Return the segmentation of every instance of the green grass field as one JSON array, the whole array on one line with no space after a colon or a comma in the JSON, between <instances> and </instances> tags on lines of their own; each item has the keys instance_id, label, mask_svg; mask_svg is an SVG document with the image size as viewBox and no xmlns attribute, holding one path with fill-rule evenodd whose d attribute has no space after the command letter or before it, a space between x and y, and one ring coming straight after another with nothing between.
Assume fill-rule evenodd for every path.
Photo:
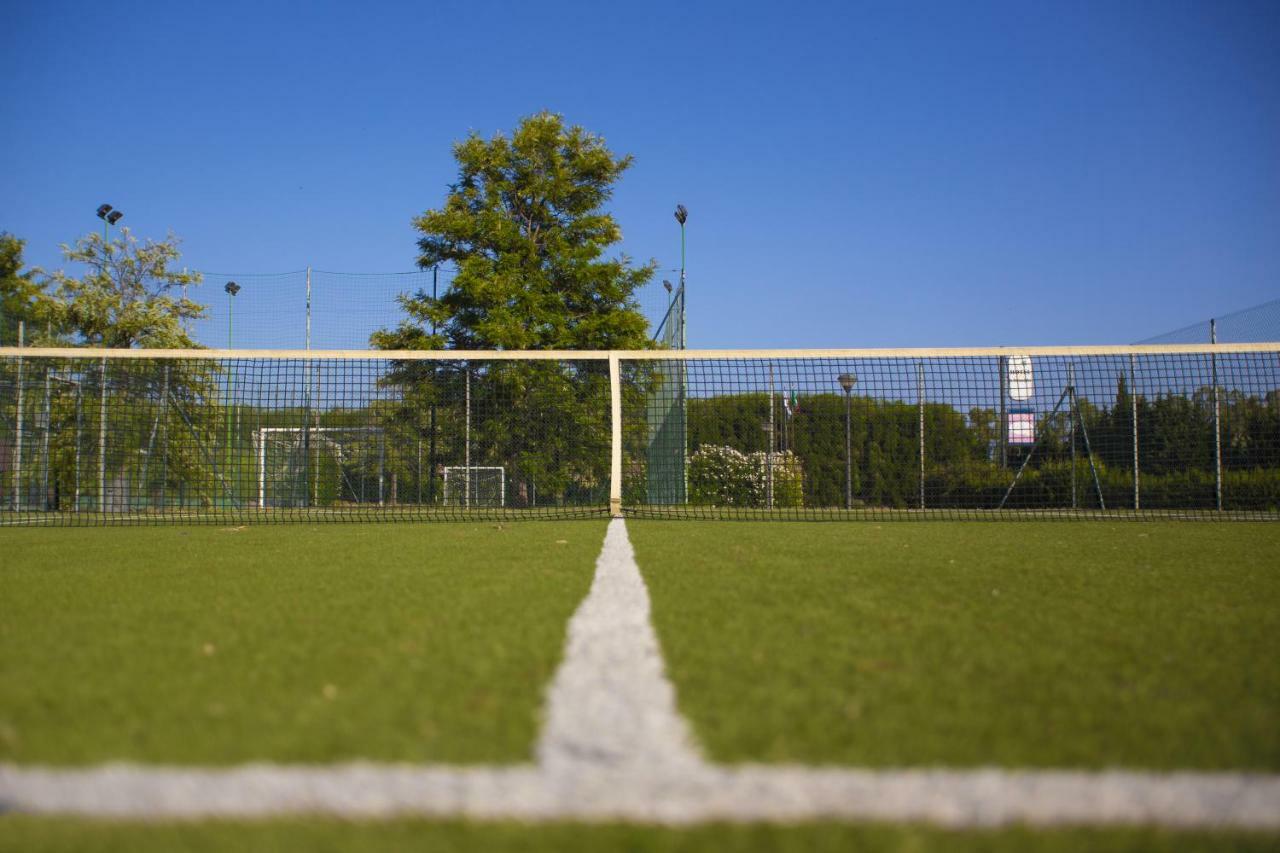
<instances>
[{"instance_id":1,"label":"green grass field","mask_svg":"<svg viewBox=\"0 0 1280 853\"><path fill-rule=\"evenodd\" d=\"M0 762L82 764L125 759L146 762L226 764L255 760L326 762L343 759L507 763L531 760L545 684L560 660L567 621L588 588L604 531L603 521L523 524L355 525L6 530L2 532L4 569L0 572Z\"/></svg>"},{"instance_id":2,"label":"green grass field","mask_svg":"<svg viewBox=\"0 0 1280 853\"><path fill-rule=\"evenodd\" d=\"M679 702L712 760L883 766L906 764L1280 770L1280 571L1280 526L1260 524L1136 523L746 523L633 521L627 526L652 597L653 615ZM78 765L115 760L222 765L257 760L322 763L348 760L507 764L530 760L546 687L561 656L568 619L586 593L605 532L601 521L490 523L0 530L0 763ZM1280 841L1274 833L1184 832L1145 828L948 830L897 824L708 825L682 829L627 825L399 820L356 822L300 817L257 821L129 822L0 815L0 851L336 850L849 851L1269 850Z\"/></svg>"},{"instance_id":3,"label":"green grass field","mask_svg":"<svg viewBox=\"0 0 1280 853\"><path fill-rule=\"evenodd\" d=\"M884 524L692 523L630 522L630 535L651 591L654 619L681 705L713 759L883 766L907 765L1279 769L1280 756L1280 527L1268 524L1120 523L888 523Z\"/></svg>"},{"instance_id":4,"label":"green grass field","mask_svg":"<svg viewBox=\"0 0 1280 853\"><path fill-rule=\"evenodd\" d=\"M181 851L269 850L278 853L376 853L407 850L454 851L491 851L497 853L559 853L563 851L590 851L594 853L678 853L682 851L716 851L720 853L855 853L862 850L889 853L964 853L968 851L1068 853L1085 850L1106 853L1129 851L1217 853L1276 850L1277 837L1250 833L1171 832L1144 828L1031 830L1023 828L959 831L887 824L707 825L685 829L612 825L437 822L401 820L371 823L313 820L157 824L14 817L0 817L0 851L31 853L139 853Z\"/></svg>"}]
</instances>

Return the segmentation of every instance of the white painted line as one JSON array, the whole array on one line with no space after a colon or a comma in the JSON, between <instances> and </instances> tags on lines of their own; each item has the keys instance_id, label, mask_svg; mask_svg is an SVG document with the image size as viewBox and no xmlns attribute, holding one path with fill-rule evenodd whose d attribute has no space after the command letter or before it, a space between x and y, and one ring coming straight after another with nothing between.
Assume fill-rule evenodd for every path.
<instances>
[{"instance_id":1,"label":"white painted line","mask_svg":"<svg viewBox=\"0 0 1280 853\"><path fill-rule=\"evenodd\" d=\"M684 825L708 821L783 822L818 819L920 821L951 827L1094 825L1157 825L1174 828L1236 828L1280 830L1280 774L901 769L871 770L751 765L727 767L708 764L699 754L684 720L679 716L650 619L649 598L620 518L611 522L590 592L570 622L564 660L549 690L545 729L537 750L538 764L507 767L410 766L356 763L328 766L250 765L223 769L113 765L77 770L0 764L0 811L148 819L230 818L313 812L355 819L410 815L483 819L626 821Z\"/></svg>"},{"instance_id":2,"label":"white painted line","mask_svg":"<svg viewBox=\"0 0 1280 853\"><path fill-rule=\"evenodd\" d=\"M537 751L539 764L549 772L579 775L625 770L625 775L652 774L678 775L704 769L685 720L677 713L674 688L665 676L662 656L650 618L650 601L622 519L611 520L590 591L570 621L565 656L548 692L545 728Z\"/></svg>"},{"instance_id":3,"label":"white painted line","mask_svg":"<svg viewBox=\"0 0 1280 853\"><path fill-rule=\"evenodd\" d=\"M234 818L309 813L357 819L407 815L538 821L612 820L683 825L709 821L788 822L819 819L921 821L946 826L1157 825L1174 828L1233 828L1280 830L1280 779L1272 775L1229 774L976 770L966 771L818 769L802 767L751 766L734 769L711 767L685 774L666 775L625 768L574 775L537 767L475 768L349 764L323 767L256 765L219 769L114 765L85 769L0 766L0 810L32 813L144 819Z\"/></svg>"}]
</instances>

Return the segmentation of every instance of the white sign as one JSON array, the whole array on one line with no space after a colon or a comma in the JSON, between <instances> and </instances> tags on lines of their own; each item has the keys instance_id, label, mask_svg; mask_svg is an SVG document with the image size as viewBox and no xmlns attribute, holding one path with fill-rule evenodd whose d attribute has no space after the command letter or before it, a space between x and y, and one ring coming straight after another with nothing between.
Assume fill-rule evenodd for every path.
<instances>
[{"instance_id":1,"label":"white sign","mask_svg":"<svg viewBox=\"0 0 1280 853\"><path fill-rule=\"evenodd\" d=\"M1007 415L1007 440L1010 445L1034 445L1036 438L1035 433L1036 428L1034 412L1028 408L1012 409Z\"/></svg>"},{"instance_id":2,"label":"white sign","mask_svg":"<svg viewBox=\"0 0 1280 853\"><path fill-rule=\"evenodd\" d=\"M1007 357L1007 380L1009 397L1014 400L1022 401L1030 399L1034 394L1033 370L1031 357L1026 355L1016 355Z\"/></svg>"}]
</instances>

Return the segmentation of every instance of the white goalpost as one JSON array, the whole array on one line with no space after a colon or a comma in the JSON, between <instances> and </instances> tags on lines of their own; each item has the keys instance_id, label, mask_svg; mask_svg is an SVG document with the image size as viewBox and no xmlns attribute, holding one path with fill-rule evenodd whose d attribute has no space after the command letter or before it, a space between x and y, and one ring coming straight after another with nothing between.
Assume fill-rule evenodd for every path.
<instances>
[{"instance_id":1,"label":"white goalpost","mask_svg":"<svg viewBox=\"0 0 1280 853\"><path fill-rule=\"evenodd\" d=\"M443 496L445 505L469 507L505 507L505 466L446 466L443 470Z\"/></svg>"},{"instance_id":2,"label":"white goalpost","mask_svg":"<svg viewBox=\"0 0 1280 853\"><path fill-rule=\"evenodd\" d=\"M296 478L298 471L302 471L302 483L305 489L310 481L319 477L319 462L321 452L334 463L339 478L345 481L354 498L363 502L358 490L350 483L346 472L349 465L372 461L367 458L363 459L349 447L359 443L361 438L376 437L377 448L376 469L376 503L381 507L385 502L385 450L384 429L377 427L262 427L257 430L254 437L258 474L258 508L268 508L268 488ZM284 453L284 465L283 476L272 476L268 453L269 445ZM315 453L315 459L297 459L298 455L307 452ZM303 503L311 504L310 495L303 494ZM343 491L343 482L338 482L337 492L340 496ZM344 442L343 436L350 436L351 440Z\"/></svg>"}]
</instances>

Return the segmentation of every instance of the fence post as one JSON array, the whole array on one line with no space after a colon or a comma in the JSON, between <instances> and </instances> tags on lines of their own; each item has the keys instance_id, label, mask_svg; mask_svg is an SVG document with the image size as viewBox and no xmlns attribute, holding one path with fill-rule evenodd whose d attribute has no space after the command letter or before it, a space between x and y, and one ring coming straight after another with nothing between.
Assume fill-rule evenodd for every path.
<instances>
[{"instance_id":1,"label":"fence post","mask_svg":"<svg viewBox=\"0 0 1280 853\"><path fill-rule=\"evenodd\" d=\"M1212 395L1213 405L1214 427L1215 463L1215 486L1216 508L1220 513L1223 508L1222 461L1220 411L1220 399L1218 387L1217 358L1216 352L1211 352ZM1216 327L1216 320L1210 319L1210 344L1215 346L1217 342Z\"/></svg>"},{"instance_id":2,"label":"fence post","mask_svg":"<svg viewBox=\"0 0 1280 853\"><path fill-rule=\"evenodd\" d=\"M106 446L108 399L107 370L107 360L104 356L101 360L100 414L98 474L99 488L98 512L103 513L107 512L106 459Z\"/></svg>"},{"instance_id":3,"label":"fence post","mask_svg":"<svg viewBox=\"0 0 1280 853\"><path fill-rule=\"evenodd\" d=\"M1076 450L1075 439L1077 402L1074 381L1074 362L1068 362L1068 387L1070 391L1069 420L1069 434L1071 477L1070 475L1072 510L1078 509L1078 496L1076 470Z\"/></svg>"},{"instance_id":4,"label":"fence post","mask_svg":"<svg viewBox=\"0 0 1280 853\"><path fill-rule=\"evenodd\" d=\"M303 424L303 474L302 505L309 508L318 502L318 488L319 468L318 445L315 456L315 474L312 476L311 430L314 399L313 387L314 381L314 366L309 356L305 363L304 377L305 387L304 391L305 401ZM309 264L306 269L306 287L305 348L309 353L311 349L311 318L312 284L311 268ZM265 494L262 494L263 502L265 508Z\"/></svg>"},{"instance_id":5,"label":"fence post","mask_svg":"<svg viewBox=\"0 0 1280 853\"><path fill-rule=\"evenodd\" d=\"M309 265L306 269L306 284L305 293L306 297L305 326L305 349L309 351L311 347L312 304L312 270Z\"/></svg>"},{"instance_id":6,"label":"fence post","mask_svg":"<svg viewBox=\"0 0 1280 853\"><path fill-rule=\"evenodd\" d=\"M472 472L471 465L471 374L469 362L467 361L465 371L465 426L464 449L464 466L465 470L464 489L464 504L465 508L470 508L470 500Z\"/></svg>"},{"instance_id":7,"label":"fence post","mask_svg":"<svg viewBox=\"0 0 1280 853\"><path fill-rule=\"evenodd\" d=\"M924 367L922 361L917 361L917 370L918 415L919 427L919 505L921 510L925 509L925 432Z\"/></svg>"},{"instance_id":8,"label":"fence post","mask_svg":"<svg viewBox=\"0 0 1280 853\"><path fill-rule=\"evenodd\" d=\"M610 486L610 515L615 518L622 518L622 411L619 358L616 352L611 351L609 355L609 368L611 419L611 463Z\"/></svg>"},{"instance_id":9,"label":"fence post","mask_svg":"<svg viewBox=\"0 0 1280 853\"><path fill-rule=\"evenodd\" d=\"M1006 468L1008 463L1007 442L1008 437L1007 428L1006 411L1008 387L1007 382L1007 356L1000 356L998 360L999 380L999 408L998 412L999 422L998 426L999 446L999 464L1002 469Z\"/></svg>"},{"instance_id":10,"label":"fence post","mask_svg":"<svg viewBox=\"0 0 1280 853\"><path fill-rule=\"evenodd\" d=\"M24 395L23 380L23 360L20 356L17 360L16 423L16 435L14 461L13 499L13 508L15 512L21 511L21 491L23 436L23 399ZM18 322L18 346L20 350L24 345L24 337L25 325L23 321Z\"/></svg>"},{"instance_id":11,"label":"fence post","mask_svg":"<svg viewBox=\"0 0 1280 853\"><path fill-rule=\"evenodd\" d=\"M1135 511L1140 510L1140 480L1139 465L1138 416L1136 373L1136 356L1129 354L1130 379L1131 416L1133 501Z\"/></svg>"},{"instance_id":12,"label":"fence post","mask_svg":"<svg viewBox=\"0 0 1280 853\"><path fill-rule=\"evenodd\" d=\"M41 508L47 512L50 508L50 491L49 487L52 417L51 393L52 385L51 368L46 365L45 374L44 427L43 434L42 487Z\"/></svg>"},{"instance_id":13,"label":"fence post","mask_svg":"<svg viewBox=\"0 0 1280 853\"><path fill-rule=\"evenodd\" d=\"M768 447L766 455L766 508L772 510L774 503L773 455L775 434L775 413L773 364L771 360L768 367L769 381L769 392L768 396L769 408L767 427L768 439Z\"/></svg>"}]
</instances>

